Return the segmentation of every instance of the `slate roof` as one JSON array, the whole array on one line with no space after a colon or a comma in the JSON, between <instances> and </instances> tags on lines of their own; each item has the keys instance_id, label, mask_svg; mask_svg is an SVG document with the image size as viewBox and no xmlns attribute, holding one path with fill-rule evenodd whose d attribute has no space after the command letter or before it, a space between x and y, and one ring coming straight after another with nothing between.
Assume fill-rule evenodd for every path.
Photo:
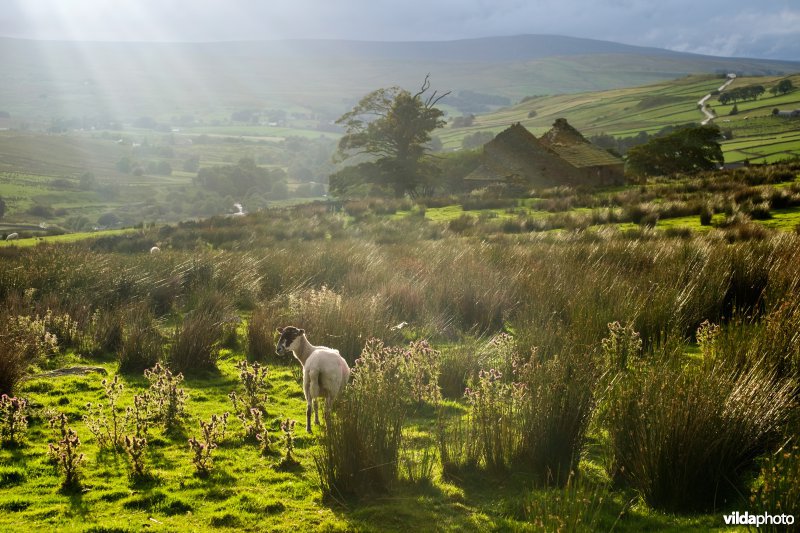
<instances>
[{"instance_id":1,"label":"slate roof","mask_svg":"<svg viewBox=\"0 0 800 533\"><path fill-rule=\"evenodd\" d=\"M541 144L549 148L574 167L580 168L623 164L622 160L603 149L592 144L563 118L559 118L555 121L553 128L543 135L539 140Z\"/></svg>"}]
</instances>

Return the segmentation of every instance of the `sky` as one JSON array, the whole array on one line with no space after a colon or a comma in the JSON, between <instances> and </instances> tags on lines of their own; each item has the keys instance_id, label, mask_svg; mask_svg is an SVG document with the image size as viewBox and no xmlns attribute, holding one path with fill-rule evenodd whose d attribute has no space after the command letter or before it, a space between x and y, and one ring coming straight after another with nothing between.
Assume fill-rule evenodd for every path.
<instances>
[{"instance_id":1,"label":"sky","mask_svg":"<svg viewBox=\"0 0 800 533\"><path fill-rule=\"evenodd\" d=\"M339 39L393 41L428 41L525 34L554 34L598 39L710 55L800 60L800 0L378 0L0 0L0 37L56 40L193 42L293 39Z\"/></svg>"}]
</instances>

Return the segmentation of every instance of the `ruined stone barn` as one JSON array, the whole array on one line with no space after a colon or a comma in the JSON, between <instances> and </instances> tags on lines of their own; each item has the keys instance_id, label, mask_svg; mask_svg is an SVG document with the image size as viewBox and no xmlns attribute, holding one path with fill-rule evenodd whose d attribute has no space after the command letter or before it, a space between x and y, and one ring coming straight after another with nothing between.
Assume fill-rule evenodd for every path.
<instances>
[{"instance_id":1,"label":"ruined stone barn","mask_svg":"<svg viewBox=\"0 0 800 533\"><path fill-rule=\"evenodd\" d=\"M624 162L619 158L592 144L562 118L558 118L548 132L538 139L518 122L499 134L491 141L484 145L480 164L475 170L465 177L466 181L477 185L482 184L501 183L524 188L563 186L600 186L619 185L624 183Z\"/></svg>"}]
</instances>

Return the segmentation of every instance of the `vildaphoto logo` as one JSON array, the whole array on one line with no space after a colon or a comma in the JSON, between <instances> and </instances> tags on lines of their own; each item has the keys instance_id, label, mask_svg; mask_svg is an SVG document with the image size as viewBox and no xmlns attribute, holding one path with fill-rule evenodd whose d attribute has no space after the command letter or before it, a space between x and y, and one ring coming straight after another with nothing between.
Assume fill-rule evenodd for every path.
<instances>
[{"instance_id":1,"label":"vildaphoto logo","mask_svg":"<svg viewBox=\"0 0 800 533\"><path fill-rule=\"evenodd\" d=\"M726 525L753 525L757 527L768 525L792 525L796 522L794 515L788 514L780 514L772 515L768 513L756 514L751 514L747 511L743 513L737 511L723 516Z\"/></svg>"}]
</instances>

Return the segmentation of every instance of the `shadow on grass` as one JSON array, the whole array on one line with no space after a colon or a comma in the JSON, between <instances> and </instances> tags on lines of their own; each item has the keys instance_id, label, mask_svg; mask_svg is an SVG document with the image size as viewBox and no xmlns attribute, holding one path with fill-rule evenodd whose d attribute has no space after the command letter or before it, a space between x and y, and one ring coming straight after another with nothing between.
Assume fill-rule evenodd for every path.
<instances>
[{"instance_id":1,"label":"shadow on grass","mask_svg":"<svg viewBox=\"0 0 800 533\"><path fill-rule=\"evenodd\" d=\"M475 509L460 502L453 502L450 496L431 482L421 483L399 482L389 494L338 501L330 499L326 502L337 517L345 521L352 530L417 531L447 530L462 531L489 530L497 529L497 524L487 517L476 514Z\"/></svg>"}]
</instances>

